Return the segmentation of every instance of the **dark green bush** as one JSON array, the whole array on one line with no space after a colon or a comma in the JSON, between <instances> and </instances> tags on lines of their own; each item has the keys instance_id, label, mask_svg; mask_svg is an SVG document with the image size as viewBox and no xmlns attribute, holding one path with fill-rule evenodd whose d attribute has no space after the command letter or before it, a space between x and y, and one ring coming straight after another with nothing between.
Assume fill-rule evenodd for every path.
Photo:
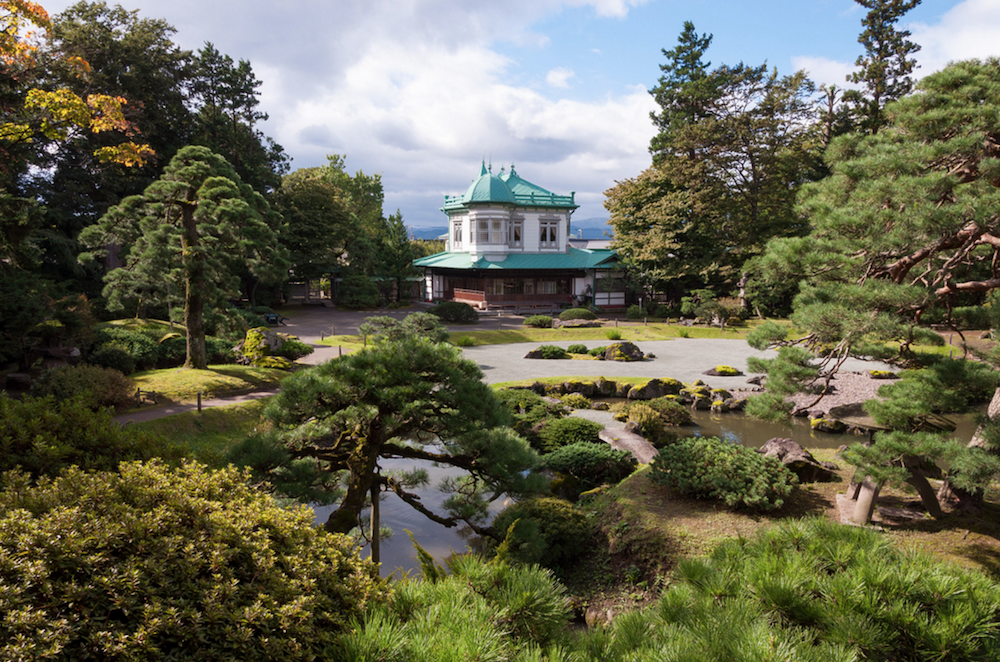
<instances>
[{"instance_id":1,"label":"dark green bush","mask_svg":"<svg viewBox=\"0 0 1000 662\"><path fill-rule=\"evenodd\" d=\"M626 315L629 319L642 319L647 317L647 309L641 306L637 305L632 305L627 308Z\"/></svg>"},{"instance_id":2,"label":"dark green bush","mask_svg":"<svg viewBox=\"0 0 1000 662\"><path fill-rule=\"evenodd\" d=\"M553 320L551 316L545 315L532 315L524 319L523 325L538 328L551 328Z\"/></svg>"},{"instance_id":3,"label":"dark green bush","mask_svg":"<svg viewBox=\"0 0 1000 662\"><path fill-rule=\"evenodd\" d=\"M541 345L533 351L538 354L543 359L548 359L553 360L564 359L568 357L567 351L560 347L552 345Z\"/></svg>"},{"instance_id":4,"label":"dark green bush","mask_svg":"<svg viewBox=\"0 0 1000 662\"><path fill-rule=\"evenodd\" d=\"M543 462L545 467L558 472L571 475L577 479L579 491L585 491L607 483L618 483L632 473L637 463L634 457L626 451L614 449L610 445L602 443L578 442L558 449L544 456Z\"/></svg>"},{"instance_id":5,"label":"dark green bush","mask_svg":"<svg viewBox=\"0 0 1000 662\"><path fill-rule=\"evenodd\" d=\"M578 355L587 354L588 350L586 346L582 344L572 344L567 347L566 352L570 354L574 354Z\"/></svg>"},{"instance_id":6,"label":"dark green bush","mask_svg":"<svg viewBox=\"0 0 1000 662\"><path fill-rule=\"evenodd\" d=\"M604 427L599 423L578 417L569 417L549 421L539 432L543 450L550 452L562 447L581 442L596 443L602 443L598 435Z\"/></svg>"},{"instance_id":7,"label":"dark green bush","mask_svg":"<svg viewBox=\"0 0 1000 662\"><path fill-rule=\"evenodd\" d=\"M117 370L98 366L81 364L81 365L58 368L47 372L33 385L33 394L37 396L52 396L57 400L67 400L78 397L87 406L94 409L106 407L112 407L116 409L125 409L134 404L135 385L133 381Z\"/></svg>"},{"instance_id":8,"label":"dark green bush","mask_svg":"<svg viewBox=\"0 0 1000 662\"><path fill-rule=\"evenodd\" d=\"M286 358L293 361L304 356L311 354L315 350L311 346L295 338L288 338L282 343L274 353L274 355Z\"/></svg>"},{"instance_id":9,"label":"dark green bush","mask_svg":"<svg viewBox=\"0 0 1000 662\"><path fill-rule=\"evenodd\" d=\"M366 276L359 274L352 274L344 277L337 287L337 305L347 309L356 310L374 308L378 305L379 295L377 286Z\"/></svg>"},{"instance_id":10,"label":"dark green bush","mask_svg":"<svg viewBox=\"0 0 1000 662\"><path fill-rule=\"evenodd\" d=\"M599 357L603 358L606 352L608 346L599 346L601 347L596 347L589 350L588 353L590 356Z\"/></svg>"},{"instance_id":11,"label":"dark green bush","mask_svg":"<svg viewBox=\"0 0 1000 662\"><path fill-rule=\"evenodd\" d=\"M513 415L515 421L514 428L516 432L527 440L533 448L537 450L542 448L542 442L539 433L548 419L558 419L568 415L568 410L563 405L551 403L547 401L535 392L525 389L500 389L497 393L498 398Z\"/></svg>"},{"instance_id":12,"label":"dark green bush","mask_svg":"<svg viewBox=\"0 0 1000 662\"><path fill-rule=\"evenodd\" d=\"M991 328L991 321L989 308L982 306L964 306L952 308L952 319L957 326L962 329L987 329Z\"/></svg>"},{"instance_id":13,"label":"dark green bush","mask_svg":"<svg viewBox=\"0 0 1000 662\"><path fill-rule=\"evenodd\" d=\"M92 365L113 369L118 371L125 375L129 375L135 372L136 366L135 362L131 354L125 348L112 344L100 346L101 348L91 353L87 358L87 362Z\"/></svg>"},{"instance_id":14,"label":"dark green bush","mask_svg":"<svg viewBox=\"0 0 1000 662\"><path fill-rule=\"evenodd\" d=\"M650 479L689 497L720 500L731 506L764 511L779 508L796 483L796 477L773 457L766 457L747 447L712 437L694 437L680 440L661 449L651 466Z\"/></svg>"},{"instance_id":15,"label":"dark green bush","mask_svg":"<svg viewBox=\"0 0 1000 662\"><path fill-rule=\"evenodd\" d=\"M237 659L245 661L327 659L353 620L362 617L364 606L386 598L387 588L372 564L359 558L353 542L345 536L329 534L313 524L314 514L306 508L285 509L248 483L249 475L231 468L211 473L195 463L173 470L160 464L122 463L119 472L84 472L73 468L55 480L32 488L26 475L6 474L0 498L0 614L0 636L5 660L208 660Z\"/></svg>"},{"instance_id":16,"label":"dark green bush","mask_svg":"<svg viewBox=\"0 0 1000 662\"><path fill-rule=\"evenodd\" d=\"M505 538L511 525L517 520L510 538L510 553L513 558L523 563L538 564L551 569L559 568L578 557L587 548L586 544L592 532L586 516L566 500L554 498L536 498L514 503L498 514L491 525L491 536L498 542Z\"/></svg>"},{"instance_id":17,"label":"dark green bush","mask_svg":"<svg viewBox=\"0 0 1000 662\"><path fill-rule=\"evenodd\" d=\"M560 312L559 317L560 321L578 320L593 320L597 319L596 314L585 308L571 308Z\"/></svg>"},{"instance_id":18,"label":"dark green bush","mask_svg":"<svg viewBox=\"0 0 1000 662\"><path fill-rule=\"evenodd\" d=\"M206 353L207 359L210 364L228 364L235 363L237 358L233 348L233 342L221 338L208 336L206 339Z\"/></svg>"},{"instance_id":19,"label":"dark green bush","mask_svg":"<svg viewBox=\"0 0 1000 662\"><path fill-rule=\"evenodd\" d=\"M479 322L479 316L475 309L470 305L466 303L454 301L446 301L429 308L427 312L441 318L444 322L451 323L471 324Z\"/></svg>"},{"instance_id":20,"label":"dark green bush","mask_svg":"<svg viewBox=\"0 0 1000 662\"><path fill-rule=\"evenodd\" d=\"M105 326L96 331L96 342L95 349L99 350L108 346L118 347L128 352L132 356L136 370L147 370L156 367L160 352L157 340L145 333L125 328L113 326Z\"/></svg>"},{"instance_id":21,"label":"dark green bush","mask_svg":"<svg viewBox=\"0 0 1000 662\"><path fill-rule=\"evenodd\" d=\"M51 396L13 400L0 393L0 472L21 468L34 478L57 475L72 464L86 470L114 470L122 460L146 460L156 457L180 458L180 452L171 442L142 431L124 428L116 422L106 410L94 410L80 397L60 401Z\"/></svg>"}]
</instances>

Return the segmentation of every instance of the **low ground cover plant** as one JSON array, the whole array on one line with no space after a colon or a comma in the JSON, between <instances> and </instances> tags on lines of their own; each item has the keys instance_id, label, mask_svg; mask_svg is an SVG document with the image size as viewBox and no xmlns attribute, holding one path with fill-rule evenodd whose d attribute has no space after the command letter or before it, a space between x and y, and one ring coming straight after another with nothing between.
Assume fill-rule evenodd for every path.
<instances>
[{"instance_id":1,"label":"low ground cover plant","mask_svg":"<svg viewBox=\"0 0 1000 662\"><path fill-rule=\"evenodd\" d=\"M552 328L553 318L547 315L532 315L524 319L523 325L538 328Z\"/></svg>"}]
</instances>

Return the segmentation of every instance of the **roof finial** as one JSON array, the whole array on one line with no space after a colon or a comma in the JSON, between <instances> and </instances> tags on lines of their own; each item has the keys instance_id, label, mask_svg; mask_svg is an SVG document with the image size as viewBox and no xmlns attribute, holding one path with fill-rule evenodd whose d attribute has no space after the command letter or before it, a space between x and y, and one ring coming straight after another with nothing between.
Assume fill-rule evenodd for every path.
<instances>
[{"instance_id":1,"label":"roof finial","mask_svg":"<svg viewBox=\"0 0 1000 662\"><path fill-rule=\"evenodd\" d=\"M485 157L482 162L482 164L480 176L486 175L487 173Z\"/></svg>"}]
</instances>

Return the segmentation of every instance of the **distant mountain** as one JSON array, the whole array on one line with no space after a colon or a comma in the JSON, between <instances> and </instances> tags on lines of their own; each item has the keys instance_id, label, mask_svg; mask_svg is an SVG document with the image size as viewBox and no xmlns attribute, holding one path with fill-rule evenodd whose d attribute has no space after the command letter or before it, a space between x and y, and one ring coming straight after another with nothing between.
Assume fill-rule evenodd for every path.
<instances>
[{"instance_id":1,"label":"distant mountain","mask_svg":"<svg viewBox=\"0 0 1000 662\"><path fill-rule=\"evenodd\" d=\"M610 238L612 234L612 228L607 223L607 219L601 218L577 219L573 218L571 222L572 233L573 237L580 237L582 232L582 239L599 239ZM447 234L448 228L444 225L429 227L409 227L408 229L412 238L425 240L438 238Z\"/></svg>"}]
</instances>

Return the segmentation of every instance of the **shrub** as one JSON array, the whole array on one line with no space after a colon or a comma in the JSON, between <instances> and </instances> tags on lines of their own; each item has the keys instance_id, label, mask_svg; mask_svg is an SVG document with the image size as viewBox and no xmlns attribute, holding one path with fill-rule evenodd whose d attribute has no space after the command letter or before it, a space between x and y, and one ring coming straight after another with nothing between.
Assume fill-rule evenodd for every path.
<instances>
[{"instance_id":1,"label":"shrub","mask_svg":"<svg viewBox=\"0 0 1000 662\"><path fill-rule=\"evenodd\" d=\"M478 314L474 308L466 303L454 301L447 301L438 304L428 309L428 313L438 316L445 322L467 324L478 323L479 319Z\"/></svg>"},{"instance_id":2,"label":"shrub","mask_svg":"<svg viewBox=\"0 0 1000 662\"><path fill-rule=\"evenodd\" d=\"M0 613L22 615L0 620L0 638L7 659L171 659L314 660L336 650L338 638L373 600L384 599L388 589L371 563L359 558L351 540L313 526L314 514L306 508L285 509L247 483L249 475L231 468L213 472L193 463L174 470L161 464L122 463L119 472L86 473L75 468L51 482L31 488L26 476L7 474L0 497L0 574L4 579Z\"/></svg>"},{"instance_id":3,"label":"shrub","mask_svg":"<svg viewBox=\"0 0 1000 662\"><path fill-rule=\"evenodd\" d=\"M641 319L647 317L647 309L634 303L634 305L629 306L626 312L626 316L630 319Z\"/></svg>"},{"instance_id":4,"label":"shrub","mask_svg":"<svg viewBox=\"0 0 1000 662\"><path fill-rule=\"evenodd\" d=\"M560 321L578 320L594 320L598 317L593 312L585 308L571 308L560 312L559 317Z\"/></svg>"},{"instance_id":5,"label":"shrub","mask_svg":"<svg viewBox=\"0 0 1000 662\"><path fill-rule=\"evenodd\" d=\"M314 349L309 345L295 338L286 338L282 344L275 350L274 355L286 358L293 361L313 353Z\"/></svg>"},{"instance_id":6,"label":"shrub","mask_svg":"<svg viewBox=\"0 0 1000 662\"><path fill-rule=\"evenodd\" d=\"M181 453L172 443L146 432L124 428L113 420L110 413L103 409L95 411L80 397L60 401L51 396L31 397L16 400L0 395L0 464L0 472L20 469L35 477L57 475L70 466L76 465L85 470L114 470L122 460L147 460L158 456L178 459Z\"/></svg>"},{"instance_id":7,"label":"shrub","mask_svg":"<svg viewBox=\"0 0 1000 662\"><path fill-rule=\"evenodd\" d=\"M47 372L35 383L33 389L35 396L52 396L57 400L67 400L78 396L84 404L91 408L112 407L116 409L126 409L134 403L135 385L133 381L117 370L91 365L78 365L54 369Z\"/></svg>"},{"instance_id":8,"label":"shrub","mask_svg":"<svg viewBox=\"0 0 1000 662\"><path fill-rule=\"evenodd\" d=\"M395 341L407 336L414 335L425 337L434 342L444 342L448 337L448 331L438 316L428 313L414 313L401 320L386 316L374 316L368 317L359 325L358 330L361 335L370 336L377 341Z\"/></svg>"},{"instance_id":9,"label":"shrub","mask_svg":"<svg viewBox=\"0 0 1000 662\"><path fill-rule=\"evenodd\" d=\"M433 342L445 342L448 338L448 331L442 322L442 317L431 313L423 312L416 312L408 315L402 320L402 325L408 332L428 338ZM478 322L478 314L476 320Z\"/></svg>"},{"instance_id":10,"label":"shrub","mask_svg":"<svg viewBox=\"0 0 1000 662\"><path fill-rule=\"evenodd\" d=\"M147 370L155 367L159 357L159 346L156 339L145 333L125 328L113 326L107 326L96 330L96 349L99 350L107 346L113 346L121 348L130 354L135 364L135 368L139 370Z\"/></svg>"},{"instance_id":11,"label":"shrub","mask_svg":"<svg viewBox=\"0 0 1000 662\"><path fill-rule=\"evenodd\" d=\"M118 371L125 375L129 375L135 372L136 365L132 355L125 349L118 345L103 345L103 346L88 357L87 362L92 365L113 369Z\"/></svg>"},{"instance_id":12,"label":"shrub","mask_svg":"<svg viewBox=\"0 0 1000 662\"><path fill-rule=\"evenodd\" d=\"M368 277L360 274L352 274L344 277L337 288L337 304L343 308L356 310L376 307L379 300L378 288Z\"/></svg>"},{"instance_id":13,"label":"shrub","mask_svg":"<svg viewBox=\"0 0 1000 662\"><path fill-rule=\"evenodd\" d=\"M779 508L795 483L795 476L773 457L766 457L747 447L712 437L695 437L680 440L661 449L652 465L650 477L653 481L675 490L685 496L702 499L718 499L730 506L764 511Z\"/></svg>"},{"instance_id":14,"label":"shrub","mask_svg":"<svg viewBox=\"0 0 1000 662\"><path fill-rule=\"evenodd\" d=\"M603 443L598 436L604 426L599 423L578 417L568 417L549 421L539 433L544 451L550 452L564 446L580 442Z\"/></svg>"},{"instance_id":15,"label":"shrub","mask_svg":"<svg viewBox=\"0 0 1000 662\"><path fill-rule=\"evenodd\" d=\"M574 409L590 409L591 405L591 400L579 393L570 393L562 396L561 401L567 406Z\"/></svg>"},{"instance_id":16,"label":"shrub","mask_svg":"<svg viewBox=\"0 0 1000 662\"><path fill-rule=\"evenodd\" d=\"M233 348L233 343L225 339L210 336L206 338L206 355L208 363L213 364L228 364L235 363L237 358Z\"/></svg>"},{"instance_id":17,"label":"shrub","mask_svg":"<svg viewBox=\"0 0 1000 662\"><path fill-rule=\"evenodd\" d=\"M585 491L607 483L618 483L633 472L637 462L628 451L613 449L610 445L583 442L568 445L558 449L545 456L543 462L545 467L558 472L571 475L577 479L579 491Z\"/></svg>"},{"instance_id":18,"label":"shrub","mask_svg":"<svg viewBox=\"0 0 1000 662\"><path fill-rule=\"evenodd\" d=\"M552 328L553 317L546 315L532 315L524 319L523 325L538 328Z\"/></svg>"},{"instance_id":19,"label":"shrub","mask_svg":"<svg viewBox=\"0 0 1000 662\"><path fill-rule=\"evenodd\" d=\"M509 536L509 553L515 559L523 563L535 563L550 568L558 568L579 556L586 548L585 543L591 535L591 529L585 515L566 500L554 498L534 498L512 504L498 514L491 525L492 537L498 541L503 540L508 534L509 527L515 525Z\"/></svg>"},{"instance_id":20,"label":"shrub","mask_svg":"<svg viewBox=\"0 0 1000 662\"><path fill-rule=\"evenodd\" d=\"M550 419L557 419L567 416L569 412L563 405L549 402L535 392L525 389L501 389L496 392L501 403L513 414L515 421L514 428L516 432L527 440L531 446L537 450L543 447L539 432Z\"/></svg>"},{"instance_id":21,"label":"shrub","mask_svg":"<svg viewBox=\"0 0 1000 662\"><path fill-rule=\"evenodd\" d=\"M885 535L820 519L785 521L749 537L735 536L717 546L710 556L682 560L656 606L641 613L622 615L603 633L598 654L584 657L588 660L754 660L777 659L804 661L875 660L917 662L937 660L990 661L998 659L1000 587L982 573L965 569L930 556L901 550Z\"/></svg>"},{"instance_id":22,"label":"shrub","mask_svg":"<svg viewBox=\"0 0 1000 662\"><path fill-rule=\"evenodd\" d=\"M586 346L582 344L572 344L567 347L566 352L570 354L580 355L589 353Z\"/></svg>"},{"instance_id":23,"label":"shrub","mask_svg":"<svg viewBox=\"0 0 1000 662\"><path fill-rule=\"evenodd\" d=\"M605 337L609 340L616 341L621 340L622 334L620 330L616 329L610 329L605 331Z\"/></svg>"},{"instance_id":24,"label":"shrub","mask_svg":"<svg viewBox=\"0 0 1000 662\"><path fill-rule=\"evenodd\" d=\"M607 348L606 346L601 346L599 347L595 347L588 351L588 355L603 358L606 352Z\"/></svg>"},{"instance_id":25,"label":"shrub","mask_svg":"<svg viewBox=\"0 0 1000 662\"><path fill-rule=\"evenodd\" d=\"M952 318L957 327L963 329L991 329L990 309L982 306L964 306L952 308Z\"/></svg>"},{"instance_id":26,"label":"shrub","mask_svg":"<svg viewBox=\"0 0 1000 662\"><path fill-rule=\"evenodd\" d=\"M475 345L475 340L470 336L459 336L452 341L456 346L463 347L471 347Z\"/></svg>"},{"instance_id":27,"label":"shrub","mask_svg":"<svg viewBox=\"0 0 1000 662\"><path fill-rule=\"evenodd\" d=\"M537 355L543 359L549 359L553 360L564 359L568 357L567 351L560 347L552 345L541 345L532 353Z\"/></svg>"}]
</instances>

